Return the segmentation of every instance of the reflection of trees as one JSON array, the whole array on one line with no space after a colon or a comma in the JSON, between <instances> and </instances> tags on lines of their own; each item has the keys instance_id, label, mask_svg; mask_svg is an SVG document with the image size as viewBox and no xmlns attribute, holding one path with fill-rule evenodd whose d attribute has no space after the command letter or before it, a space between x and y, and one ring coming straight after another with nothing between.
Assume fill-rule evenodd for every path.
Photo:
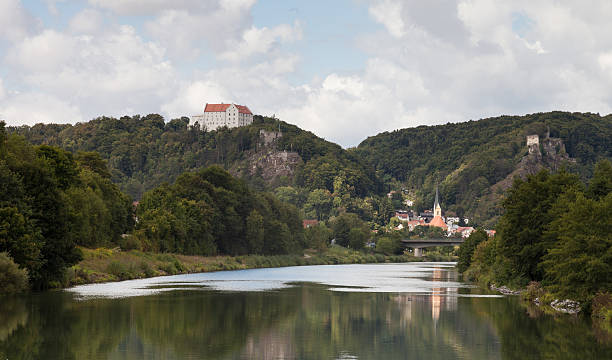
<instances>
[{"instance_id":1,"label":"reflection of trees","mask_svg":"<svg viewBox=\"0 0 612 360\"><path fill-rule=\"evenodd\" d=\"M19 301L18 298L10 297L2 297L0 303L0 343L8 338L18 327L23 326L27 323L28 316L23 301Z\"/></svg>"},{"instance_id":2,"label":"reflection of trees","mask_svg":"<svg viewBox=\"0 0 612 360\"><path fill-rule=\"evenodd\" d=\"M606 344L598 343L588 319L563 315L554 316L548 315L542 315L535 318L528 315L524 307L518 304L518 298L508 298L501 301L483 301L477 298L465 304L465 308L470 308L471 312L477 314L489 320L496 328L501 342L502 358L508 359L612 359L612 344Z\"/></svg>"},{"instance_id":3,"label":"reflection of trees","mask_svg":"<svg viewBox=\"0 0 612 360\"><path fill-rule=\"evenodd\" d=\"M337 358L339 354L347 354L356 356L360 359L424 358L439 359L455 358L467 352L473 360L491 358L491 349L474 347L474 344L484 344L494 342L492 332L472 332L473 328L482 327L482 321L473 317L460 324L456 323L453 312L449 312L446 304L442 306L436 329L431 311L432 303L431 296L386 294L354 293L331 293L309 286L302 288L309 298L308 307L304 307L294 323L289 325L286 332L293 334L297 359ZM465 336L458 336L458 331Z\"/></svg>"},{"instance_id":4,"label":"reflection of trees","mask_svg":"<svg viewBox=\"0 0 612 360\"><path fill-rule=\"evenodd\" d=\"M176 291L158 295L115 300L102 299L74 302L69 294L55 292L30 296L27 303L3 301L0 305L0 359L58 358L67 359L110 358L196 358L219 359L254 358L266 359L285 358L306 359L337 358L340 354L353 355L361 359L425 358L430 359L464 358L485 359L503 357L508 359L539 358L612 358L610 347L596 343L588 322L566 316L530 318L514 299L486 299L460 298L458 303L451 290L442 288L434 296L403 294L332 292L319 285L308 284L275 292L225 293L206 291ZM449 280L446 271L433 276L437 280Z\"/></svg>"},{"instance_id":5,"label":"reflection of trees","mask_svg":"<svg viewBox=\"0 0 612 360\"><path fill-rule=\"evenodd\" d=\"M279 301L280 296L276 293L255 292L241 293L223 293L203 291L198 293L190 292L176 292L163 294L159 296L135 298L130 306L134 312L134 324L137 332L145 342L153 344L160 349L172 348L177 355L196 354L208 358L219 358L241 349L246 343L249 337L257 336L261 331L288 319L294 316L299 307L299 301L292 297L286 301Z\"/></svg>"}]
</instances>

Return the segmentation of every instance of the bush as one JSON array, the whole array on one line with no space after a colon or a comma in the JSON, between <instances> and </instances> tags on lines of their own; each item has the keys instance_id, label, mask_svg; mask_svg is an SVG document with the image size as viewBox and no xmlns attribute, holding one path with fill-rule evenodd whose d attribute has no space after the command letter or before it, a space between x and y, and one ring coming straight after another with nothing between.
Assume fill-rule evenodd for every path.
<instances>
[{"instance_id":1,"label":"bush","mask_svg":"<svg viewBox=\"0 0 612 360\"><path fill-rule=\"evenodd\" d=\"M175 265L175 262L172 262L168 263L164 263L158 267L169 275L174 275L178 273L178 271Z\"/></svg>"},{"instance_id":2,"label":"bush","mask_svg":"<svg viewBox=\"0 0 612 360\"><path fill-rule=\"evenodd\" d=\"M612 325L612 294L605 292L600 292L593 298L592 303L592 315L594 318L598 318L602 319L608 323L608 325Z\"/></svg>"},{"instance_id":3,"label":"bush","mask_svg":"<svg viewBox=\"0 0 612 360\"><path fill-rule=\"evenodd\" d=\"M116 277L120 280L125 280L132 279L136 277L133 270L134 270L131 265L129 269L125 264L117 261L113 261L109 263L106 269L106 272Z\"/></svg>"},{"instance_id":4,"label":"bush","mask_svg":"<svg viewBox=\"0 0 612 360\"><path fill-rule=\"evenodd\" d=\"M142 263L141 261L140 268L141 270L146 277L150 277L154 276L155 273L151 266L150 267L149 263L143 261Z\"/></svg>"},{"instance_id":5,"label":"bush","mask_svg":"<svg viewBox=\"0 0 612 360\"><path fill-rule=\"evenodd\" d=\"M376 252L378 252L387 255L392 255L397 253L401 248L401 246L398 240L388 237L383 237L378 240L376 246Z\"/></svg>"},{"instance_id":6,"label":"bush","mask_svg":"<svg viewBox=\"0 0 612 360\"><path fill-rule=\"evenodd\" d=\"M2 252L0 255L0 295L7 294L12 294L22 292L28 288L28 275L27 270L18 268L18 266L6 252Z\"/></svg>"}]
</instances>

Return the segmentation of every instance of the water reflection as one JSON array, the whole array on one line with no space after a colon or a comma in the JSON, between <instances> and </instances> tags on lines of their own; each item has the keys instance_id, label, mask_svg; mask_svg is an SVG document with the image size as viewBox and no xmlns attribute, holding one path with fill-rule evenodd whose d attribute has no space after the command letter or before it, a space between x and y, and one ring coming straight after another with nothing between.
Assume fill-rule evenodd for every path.
<instances>
[{"instance_id":1,"label":"water reflection","mask_svg":"<svg viewBox=\"0 0 612 360\"><path fill-rule=\"evenodd\" d=\"M587 321L568 317L530 317L514 298L486 298L458 297L478 290L441 285L456 282L456 274L446 266L432 266L428 272L419 272L420 279L431 283L430 294L412 293L329 291L329 285L306 282L271 291L220 291L196 289L163 292L155 295L118 298L99 298L78 302L78 295L62 292L52 292L19 298L0 304L0 359L251 359L408 359L528 359L612 358L612 351L609 345L597 342ZM334 287L338 286L342 277L331 268L323 268ZM387 278L389 268L381 266L382 278ZM295 274L285 276L293 279Z\"/></svg>"}]
</instances>

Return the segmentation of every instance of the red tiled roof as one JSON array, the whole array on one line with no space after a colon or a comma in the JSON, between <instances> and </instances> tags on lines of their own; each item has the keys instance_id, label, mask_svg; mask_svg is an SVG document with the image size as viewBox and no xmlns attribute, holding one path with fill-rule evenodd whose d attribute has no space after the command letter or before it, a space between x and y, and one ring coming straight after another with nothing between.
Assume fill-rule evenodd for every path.
<instances>
[{"instance_id":1,"label":"red tiled roof","mask_svg":"<svg viewBox=\"0 0 612 360\"><path fill-rule=\"evenodd\" d=\"M434 216L434 217L430 222L428 225L430 226L434 226L439 227L446 229L447 227L443 220L440 216Z\"/></svg>"},{"instance_id":2,"label":"red tiled roof","mask_svg":"<svg viewBox=\"0 0 612 360\"><path fill-rule=\"evenodd\" d=\"M474 230L474 228L472 227L459 227L455 230L458 232L462 232L466 230Z\"/></svg>"},{"instance_id":3,"label":"red tiled roof","mask_svg":"<svg viewBox=\"0 0 612 360\"><path fill-rule=\"evenodd\" d=\"M241 113L246 114L251 114L252 116L252 113L248 107L247 106L239 105L235 105L238 109L240 114Z\"/></svg>"},{"instance_id":4,"label":"red tiled roof","mask_svg":"<svg viewBox=\"0 0 612 360\"><path fill-rule=\"evenodd\" d=\"M303 222L303 227L305 228L316 225L318 224L318 220L312 220L304 219Z\"/></svg>"},{"instance_id":5,"label":"red tiled roof","mask_svg":"<svg viewBox=\"0 0 612 360\"><path fill-rule=\"evenodd\" d=\"M231 104L206 104L204 111L205 112L225 112L230 105L231 107ZM239 105L235 105L236 107L239 111L239 113L248 114L253 114L247 106Z\"/></svg>"},{"instance_id":6,"label":"red tiled roof","mask_svg":"<svg viewBox=\"0 0 612 360\"><path fill-rule=\"evenodd\" d=\"M231 104L206 104L204 112L225 112L226 110Z\"/></svg>"}]
</instances>

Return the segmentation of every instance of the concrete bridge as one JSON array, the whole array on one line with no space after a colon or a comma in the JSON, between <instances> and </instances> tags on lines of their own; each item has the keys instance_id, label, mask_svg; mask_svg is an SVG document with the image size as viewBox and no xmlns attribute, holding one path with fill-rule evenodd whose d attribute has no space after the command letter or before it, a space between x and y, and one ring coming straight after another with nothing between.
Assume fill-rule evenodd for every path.
<instances>
[{"instance_id":1,"label":"concrete bridge","mask_svg":"<svg viewBox=\"0 0 612 360\"><path fill-rule=\"evenodd\" d=\"M422 249L427 247L444 246L455 246L460 245L464 242L464 238L439 238L435 239L402 239L401 241L403 246L407 248L414 248L414 256L418 257L422 256Z\"/></svg>"}]
</instances>

